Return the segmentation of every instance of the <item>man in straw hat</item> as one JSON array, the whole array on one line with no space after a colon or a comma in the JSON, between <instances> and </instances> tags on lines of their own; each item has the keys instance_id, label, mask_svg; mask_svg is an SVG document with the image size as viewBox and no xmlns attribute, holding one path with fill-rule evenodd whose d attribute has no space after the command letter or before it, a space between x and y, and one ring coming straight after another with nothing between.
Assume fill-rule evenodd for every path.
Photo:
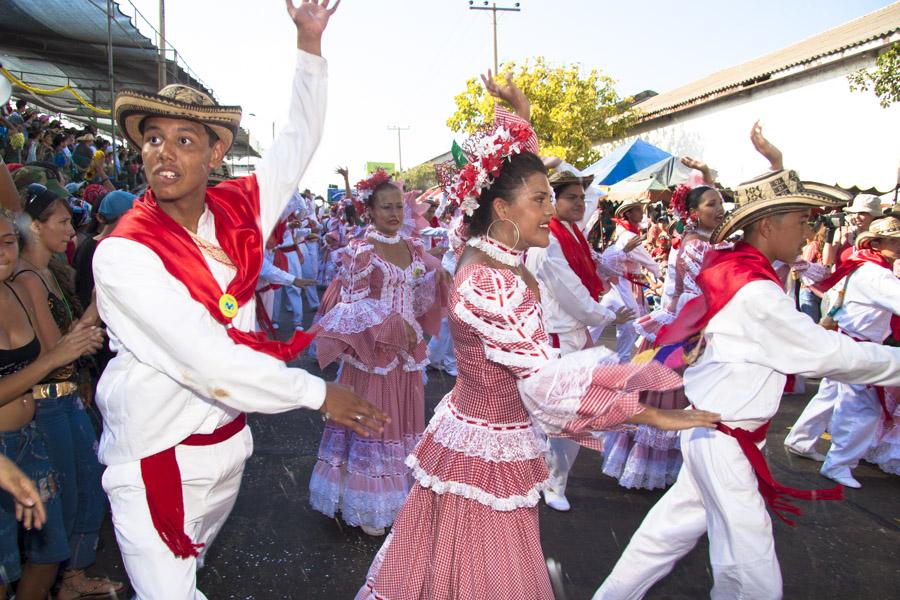
<instances>
[{"instance_id":1,"label":"man in straw hat","mask_svg":"<svg viewBox=\"0 0 900 600\"><path fill-rule=\"evenodd\" d=\"M840 486L826 490L805 490L786 487L773 479L760 448L770 421L777 411L788 374L828 377L865 384L890 385L900 384L900 349L869 343L859 343L840 333L825 330L796 310L772 267L774 261L793 263L805 241L811 208L840 206L839 202L805 191L794 173L782 171L736 189L736 207L712 233L711 243L718 243L740 229L744 238L731 249L711 251L697 280L703 295L689 302L673 323L661 330L656 341L662 345L683 340L697 341L698 358L683 375L686 395L695 408L721 413L722 421L716 430L691 430L682 434L681 445L684 462L676 482L648 514L594 599L640 598L684 556L704 533L708 534L710 558L714 580L711 598L781 599L782 583L767 506L780 518L793 525L783 513L800 513L788 499L840 499Z\"/></svg>"},{"instance_id":2,"label":"man in straw hat","mask_svg":"<svg viewBox=\"0 0 900 600\"><path fill-rule=\"evenodd\" d=\"M610 262L621 261L624 269L624 276L617 278L614 287L626 307L635 313L636 318L649 312L643 292L647 285L641 269L646 269L656 277L660 276L660 266L642 245L646 235L641 232L639 227L644 215L645 200L634 198L625 201L616 209L613 220L616 225L613 244L604 251L604 259ZM617 339L616 352L622 362L630 361L639 335L631 323L617 324Z\"/></svg>"},{"instance_id":3,"label":"man in straw hat","mask_svg":"<svg viewBox=\"0 0 900 600\"><path fill-rule=\"evenodd\" d=\"M129 142L140 149L150 189L95 251L94 268L98 306L117 356L109 363L98 386L98 404L105 422L98 455L107 467L103 482L111 504L118 543L136 595L141 599L190 600L206 597L196 589L196 568L229 514L238 493L244 464L253 448L244 412L278 413L300 407L314 409L363 436L382 429L383 415L348 390L286 365L310 340L300 331L288 342L273 342L254 330L255 310L253 296L262 263L263 246L318 144L324 120L327 64L321 56L321 36L339 3L304 1L296 8L290 0L285 5L297 31L296 65L287 125L253 175L207 188L208 174L221 163L237 132L241 114L239 106L219 106L204 92L182 85L167 86L157 94L122 90L114 104L115 118Z\"/></svg>"},{"instance_id":4,"label":"man in straw hat","mask_svg":"<svg viewBox=\"0 0 900 600\"><path fill-rule=\"evenodd\" d=\"M556 197L556 215L550 222L550 245L546 248L531 248L527 254L526 264L531 273L544 284L541 302L545 327L555 348L566 354L592 346L593 340L588 328L593 327L602 330L611 323L624 323L634 318L634 310L622 306L618 298L607 293L610 289L609 282L602 279L598 271L599 257L594 254L579 227L585 211L585 192L592 180L592 176L582 176L563 162L549 178ZM565 494L569 472L577 456L580 446L576 442L561 438L551 439L547 463L550 471L550 485L543 494L547 505L555 510L565 512L571 508ZM640 243L640 238L633 237L632 247Z\"/></svg>"},{"instance_id":5,"label":"man in straw hat","mask_svg":"<svg viewBox=\"0 0 900 600\"><path fill-rule=\"evenodd\" d=\"M880 198L871 194L860 194L855 197L850 205L842 209L848 216L849 226L841 227L840 236L835 242L833 251L835 262L838 266L854 252L857 237L867 231L872 222L883 215Z\"/></svg>"},{"instance_id":6,"label":"man in straw hat","mask_svg":"<svg viewBox=\"0 0 900 600\"><path fill-rule=\"evenodd\" d=\"M785 447L794 454L824 462L820 474L848 487L858 488L862 485L850 473L870 447L881 419L892 420L886 405L884 388L824 379L816 396L812 398L785 440ZM868 229L857 236L855 253L843 261L831 276L815 286L816 291L824 293L843 281L840 304L831 315L840 332L857 340L882 343L891 338L900 340L900 280L893 273L894 262L900 257L900 219L892 216L872 221ZM832 444L826 457L816 451L815 444L830 422Z\"/></svg>"}]
</instances>

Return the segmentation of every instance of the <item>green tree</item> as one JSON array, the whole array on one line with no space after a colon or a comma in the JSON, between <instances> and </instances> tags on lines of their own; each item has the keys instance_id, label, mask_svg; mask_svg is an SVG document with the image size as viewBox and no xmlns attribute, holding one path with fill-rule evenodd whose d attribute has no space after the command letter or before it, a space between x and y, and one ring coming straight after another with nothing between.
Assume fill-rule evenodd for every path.
<instances>
[{"instance_id":1,"label":"green tree","mask_svg":"<svg viewBox=\"0 0 900 600\"><path fill-rule=\"evenodd\" d=\"M432 187L438 183L433 164L425 163L404 171L399 174L398 178L404 180L404 189L408 191L415 190L420 190L424 191Z\"/></svg>"},{"instance_id":2,"label":"green tree","mask_svg":"<svg viewBox=\"0 0 900 600\"><path fill-rule=\"evenodd\" d=\"M900 101L900 42L893 44L888 50L877 57L875 68L870 70L864 69L848 75L851 91L867 91L872 89L878 98L882 107L886 108L895 102Z\"/></svg>"},{"instance_id":3,"label":"green tree","mask_svg":"<svg viewBox=\"0 0 900 600\"><path fill-rule=\"evenodd\" d=\"M513 81L525 94L531 102L531 121L539 140L542 156L557 156L579 168L585 167L598 159L600 155L592 148L596 142L622 135L634 121L635 113L627 108L631 98L620 98L614 87L615 81L593 69L585 75L579 65L552 66L542 56L521 65L511 62L504 65L497 77L501 81L509 71L513 73ZM471 134L483 125L492 122L495 99L485 92L483 85L476 76L466 82L466 89L455 97L456 110L447 122L448 127L457 132Z\"/></svg>"}]
</instances>

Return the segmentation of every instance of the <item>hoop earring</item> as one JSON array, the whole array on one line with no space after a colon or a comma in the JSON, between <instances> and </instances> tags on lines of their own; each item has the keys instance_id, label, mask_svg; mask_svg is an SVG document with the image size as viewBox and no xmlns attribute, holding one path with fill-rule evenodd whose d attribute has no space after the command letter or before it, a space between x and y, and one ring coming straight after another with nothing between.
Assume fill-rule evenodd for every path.
<instances>
[{"instance_id":1,"label":"hoop earring","mask_svg":"<svg viewBox=\"0 0 900 600\"><path fill-rule=\"evenodd\" d=\"M515 222L508 219L499 218L501 219L496 219L489 224L485 233L486 237L490 237L490 231L493 226L499 222L507 222L511 223L515 231L516 237L515 242L509 247L515 250L520 240L520 232L518 227ZM498 241L497 238L492 238Z\"/></svg>"}]
</instances>

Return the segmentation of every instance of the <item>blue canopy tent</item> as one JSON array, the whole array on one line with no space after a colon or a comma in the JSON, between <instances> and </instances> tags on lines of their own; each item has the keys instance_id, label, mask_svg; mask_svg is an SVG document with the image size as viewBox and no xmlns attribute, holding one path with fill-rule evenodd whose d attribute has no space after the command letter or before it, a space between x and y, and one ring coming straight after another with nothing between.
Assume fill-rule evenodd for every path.
<instances>
[{"instance_id":1,"label":"blue canopy tent","mask_svg":"<svg viewBox=\"0 0 900 600\"><path fill-rule=\"evenodd\" d=\"M593 186L608 186L616 183L628 177L645 168L671 157L669 153L636 137L632 142L623 145L584 170L586 174L594 175Z\"/></svg>"}]
</instances>

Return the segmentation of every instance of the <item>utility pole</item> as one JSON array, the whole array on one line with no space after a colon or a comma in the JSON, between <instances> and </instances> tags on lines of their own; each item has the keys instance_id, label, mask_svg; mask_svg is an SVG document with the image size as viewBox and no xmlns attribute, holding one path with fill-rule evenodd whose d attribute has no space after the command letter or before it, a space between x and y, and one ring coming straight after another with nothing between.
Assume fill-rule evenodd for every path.
<instances>
[{"instance_id":1,"label":"utility pole","mask_svg":"<svg viewBox=\"0 0 900 600\"><path fill-rule=\"evenodd\" d=\"M493 40L493 54L494 74L498 74L498 53L497 30L497 12L521 12L520 3L516 1L513 7L498 7L496 2L490 3L483 0L483 6L476 6L474 0L469 0L469 10L487 10L492 12Z\"/></svg>"},{"instance_id":2,"label":"utility pole","mask_svg":"<svg viewBox=\"0 0 900 600\"><path fill-rule=\"evenodd\" d=\"M165 51L165 0L159 0L159 48L158 71L158 76L159 90L166 86L167 75L167 71Z\"/></svg>"},{"instance_id":3,"label":"utility pole","mask_svg":"<svg viewBox=\"0 0 900 600\"><path fill-rule=\"evenodd\" d=\"M111 118L111 145L113 156L113 168L117 180L119 174L116 165L117 156L116 145L116 128L114 104L115 100L114 71L114 64L112 38L112 25L113 17L112 0L107 0L107 23L108 29L107 34L108 72Z\"/></svg>"},{"instance_id":4,"label":"utility pole","mask_svg":"<svg viewBox=\"0 0 900 600\"><path fill-rule=\"evenodd\" d=\"M402 163L402 154L401 135L401 131L405 131L410 129L410 127L401 127L394 125L387 128L389 130L393 130L397 132L398 143L399 165L399 172L403 172Z\"/></svg>"}]
</instances>

